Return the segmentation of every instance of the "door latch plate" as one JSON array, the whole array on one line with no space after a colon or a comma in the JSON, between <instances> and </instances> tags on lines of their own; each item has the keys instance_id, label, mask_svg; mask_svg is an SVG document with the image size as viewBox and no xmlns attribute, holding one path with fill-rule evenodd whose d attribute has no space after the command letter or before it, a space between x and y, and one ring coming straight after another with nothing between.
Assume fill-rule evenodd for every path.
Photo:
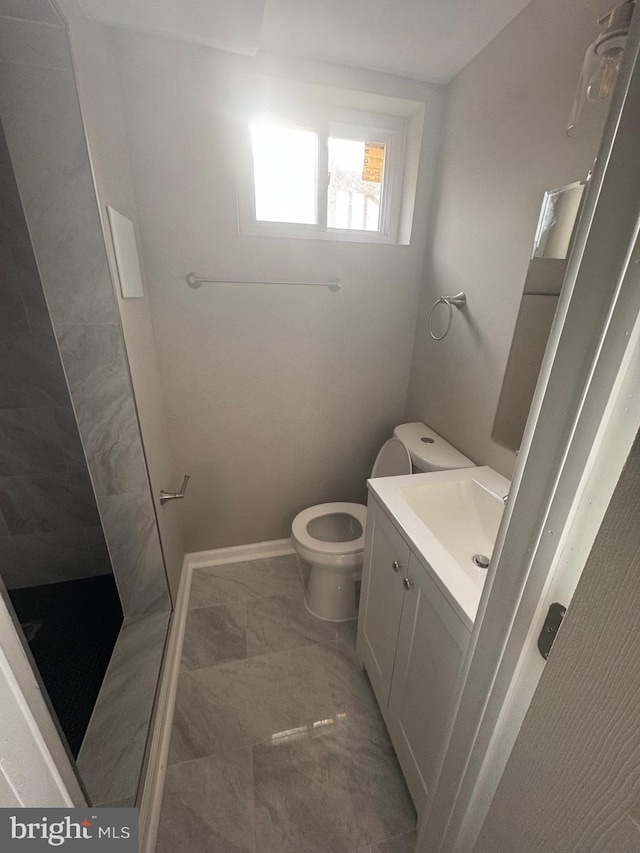
<instances>
[{"instance_id":1,"label":"door latch plate","mask_svg":"<svg viewBox=\"0 0 640 853\"><path fill-rule=\"evenodd\" d=\"M550 605L546 618L537 642L538 648L545 661L548 657L566 612L566 607L557 602Z\"/></svg>"}]
</instances>

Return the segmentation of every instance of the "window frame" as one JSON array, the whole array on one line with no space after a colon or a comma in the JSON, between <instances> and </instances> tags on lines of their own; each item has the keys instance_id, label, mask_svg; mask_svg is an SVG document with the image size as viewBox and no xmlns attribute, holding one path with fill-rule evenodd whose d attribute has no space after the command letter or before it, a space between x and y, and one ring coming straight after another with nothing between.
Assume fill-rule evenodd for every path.
<instances>
[{"instance_id":1,"label":"window frame","mask_svg":"<svg viewBox=\"0 0 640 853\"><path fill-rule=\"evenodd\" d=\"M299 113L293 110L286 113L266 112L245 124L246 139L240 164L238 188L238 219L240 233L246 235L338 241L396 244L398 240L404 173L406 122L405 117L341 108L319 108L310 115L308 106ZM250 128L253 123L265 123L315 132L318 140L316 186L317 224L287 222L267 222L256 218L252 141ZM380 227L378 231L333 228L327 225L327 211L329 182L328 161L328 141L329 137L382 143L386 145L380 209Z\"/></svg>"}]
</instances>

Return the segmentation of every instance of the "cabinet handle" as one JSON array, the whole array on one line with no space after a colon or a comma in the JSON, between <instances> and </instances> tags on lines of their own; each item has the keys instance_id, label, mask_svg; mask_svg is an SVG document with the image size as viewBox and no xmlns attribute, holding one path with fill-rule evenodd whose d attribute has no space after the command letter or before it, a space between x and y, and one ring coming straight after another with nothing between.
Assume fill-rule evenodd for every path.
<instances>
[{"instance_id":1,"label":"cabinet handle","mask_svg":"<svg viewBox=\"0 0 640 853\"><path fill-rule=\"evenodd\" d=\"M403 577L403 583L406 590L410 590L413 586L414 585L412 581L407 577Z\"/></svg>"},{"instance_id":2,"label":"cabinet handle","mask_svg":"<svg viewBox=\"0 0 640 853\"><path fill-rule=\"evenodd\" d=\"M394 572L398 573L399 571L402 567L400 563L396 560L395 559L392 563L392 567L394 571Z\"/></svg>"}]
</instances>

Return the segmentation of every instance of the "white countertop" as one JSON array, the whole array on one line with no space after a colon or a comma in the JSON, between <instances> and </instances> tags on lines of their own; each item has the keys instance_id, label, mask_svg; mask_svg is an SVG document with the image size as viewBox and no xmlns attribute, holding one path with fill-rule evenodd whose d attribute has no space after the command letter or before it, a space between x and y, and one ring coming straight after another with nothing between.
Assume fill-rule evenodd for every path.
<instances>
[{"instance_id":1,"label":"white countertop","mask_svg":"<svg viewBox=\"0 0 640 853\"><path fill-rule=\"evenodd\" d=\"M437 472L371 479L367 483L369 490L410 546L412 550L432 576L453 607L470 631L473 627L488 570L476 568L470 559L463 564L453 557L429 527L401 496L401 490L425 484L443 484L468 480L473 480L493 495L501 499L508 494L511 482L487 466L481 466Z\"/></svg>"}]
</instances>

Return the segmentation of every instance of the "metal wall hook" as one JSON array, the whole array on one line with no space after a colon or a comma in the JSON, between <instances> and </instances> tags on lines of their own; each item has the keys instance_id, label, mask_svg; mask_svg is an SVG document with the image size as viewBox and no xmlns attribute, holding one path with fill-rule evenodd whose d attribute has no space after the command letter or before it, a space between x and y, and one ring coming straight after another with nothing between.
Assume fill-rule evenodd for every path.
<instances>
[{"instance_id":1,"label":"metal wall hook","mask_svg":"<svg viewBox=\"0 0 640 853\"><path fill-rule=\"evenodd\" d=\"M435 341L440 341L447 335L451 328L453 320L453 306L460 309L466 306L467 298L465 292L459 292L457 295L440 297L433 305L430 312L428 320L428 328L431 338ZM443 334L439 336L435 335L432 328L432 317L435 309L439 304L443 304L447 305L449 313L447 326Z\"/></svg>"},{"instance_id":2,"label":"metal wall hook","mask_svg":"<svg viewBox=\"0 0 640 853\"><path fill-rule=\"evenodd\" d=\"M159 500L162 507L167 501L182 499L185 497L185 493L190 477L189 475L185 475L180 491L175 493L169 493L162 489L159 494Z\"/></svg>"}]
</instances>

